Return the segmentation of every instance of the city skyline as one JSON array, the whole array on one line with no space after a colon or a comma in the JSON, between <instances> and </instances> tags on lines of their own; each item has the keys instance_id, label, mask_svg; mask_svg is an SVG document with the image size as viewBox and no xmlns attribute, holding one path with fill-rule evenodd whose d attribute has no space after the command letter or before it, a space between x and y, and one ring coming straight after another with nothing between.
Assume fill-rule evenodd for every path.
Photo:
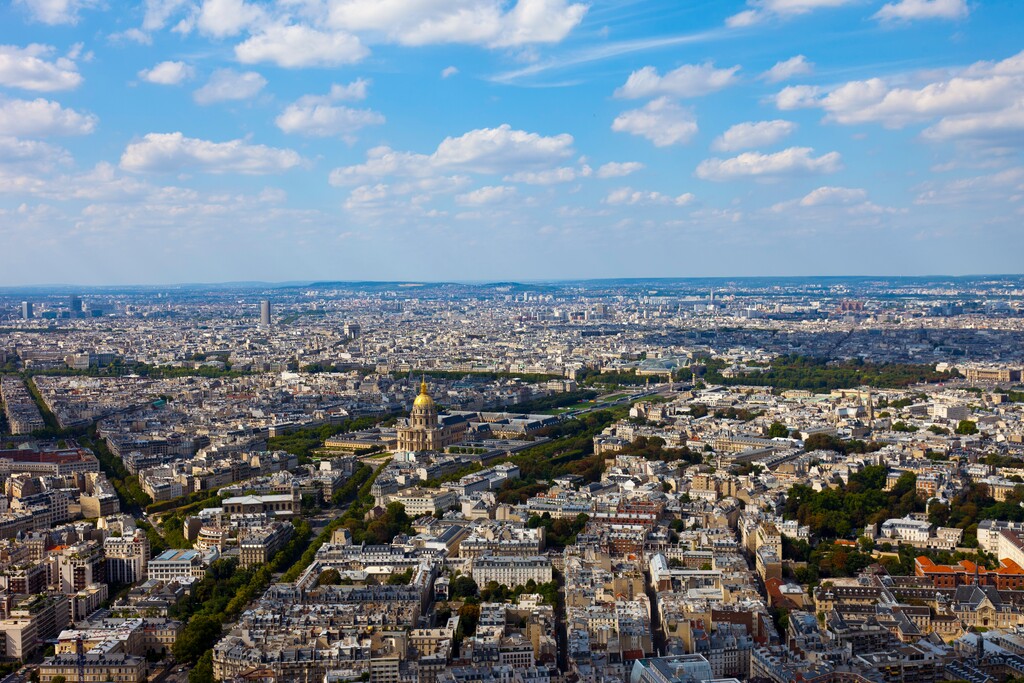
<instances>
[{"instance_id":1,"label":"city skyline","mask_svg":"<svg viewBox=\"0 0 1024 683\"><path fill-rule=\"evenodd\" d=\"M1024 9L1005 3L952 0L761 0L687 3L548 0L432 2L148 0L121 10L88 0L15 0L0 6L0 236L7 250L0 286L347 281L535 281L630 277L701 277L1012 273L1020 270L1024 131Z\"/></svg>"}]
</instances>

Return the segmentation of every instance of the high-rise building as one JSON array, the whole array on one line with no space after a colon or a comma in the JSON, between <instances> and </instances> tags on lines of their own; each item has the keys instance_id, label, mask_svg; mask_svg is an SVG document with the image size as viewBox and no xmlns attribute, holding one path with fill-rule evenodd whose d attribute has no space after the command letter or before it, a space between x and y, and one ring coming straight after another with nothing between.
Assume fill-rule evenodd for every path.
<instances>
[{"instance_id":1,"label":"high-rise building","mask_svg":"<svg viewBox=\"0 0 1024 683\"><path fill-rule=\"evenodd\" d=\"M82 312L82 299L75 295L71 295L69 301L69 308L73 316L74 316Z\"/></svg>"},{"instance_id":2,"label":"high-rise building","mask_svg":"<svg viewBox=\"0 0 1024 683\"><path fill-rule=\"evenodd\" d=\"M106 561L107 580L112 583L129 584L141 581L146 578L147 565L150 559L150 548L148 539L142 530L137 529L131 535L111 536L104 540L104 550Z\"/></svg>"},{"instance_id":3,"label":"high-rise building","mask_svg":"<svg viewBox=\"0 0 1024 683\"><path fill-rule=\"evenodd\" d=\"M28 320L33 318L33 303L24 300L21 304L21 311L22 319Z\"/></svg>"},{"instance_id":4,"label":"high-rise building","mask_svg":"<svg viewBox=\"0 0 1024 683\"><path fill-rule=\"evenodd\" d=\"M264 327L270 327L271 323L271 305L269 300L261 300L260 305L260 325Z\"/></svg>"}]
</instances>

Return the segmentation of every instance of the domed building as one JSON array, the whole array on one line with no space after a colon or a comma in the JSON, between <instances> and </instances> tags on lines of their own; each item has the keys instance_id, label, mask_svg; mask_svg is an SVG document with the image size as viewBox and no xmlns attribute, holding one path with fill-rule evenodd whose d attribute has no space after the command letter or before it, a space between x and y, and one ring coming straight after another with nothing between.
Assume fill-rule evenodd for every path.
<instances>
[{"instance_id":1,"label":"domed building","mask_svg":"<svg viewBox=\"0 0 1024 683\"><path fill-rule=\"evenodd\" d=\"M428 391L425 379L421 384L419 395L415 398L410 416L405 422L397 427L398 451L440 451L449 446L459 443L464 440L469 425L465 418L458 416L446 416L439 418L437 406Z\"/></svg>"}]
</instances>

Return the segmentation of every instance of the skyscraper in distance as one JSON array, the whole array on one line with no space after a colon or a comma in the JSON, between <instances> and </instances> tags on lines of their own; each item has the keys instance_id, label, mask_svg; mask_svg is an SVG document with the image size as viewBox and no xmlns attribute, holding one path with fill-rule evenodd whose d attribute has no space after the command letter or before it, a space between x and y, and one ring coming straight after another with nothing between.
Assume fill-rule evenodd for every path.
<instances>
[{"instance_id":1,"label":"skyscraper in distance","mask_svg":"<svg viewBox=\"0 0 1024 683\"><path fill-rule=\"evenodd\" d=\"M263 327L270 327L271 323L271 305L269 300L261 300L260 305L260 325Z\"/></svg>"},{"instance_id":2,"label":"skyscraper in distance","mask_svg":"<svg viewBox=\"0 0 1024 683\"><path fill-rule=\"evenodd\" d=\"M33 304L28 301L23 301L21 304L21 313L22 319L28 320L33 318Z\"/></svg>"}]
</instances>

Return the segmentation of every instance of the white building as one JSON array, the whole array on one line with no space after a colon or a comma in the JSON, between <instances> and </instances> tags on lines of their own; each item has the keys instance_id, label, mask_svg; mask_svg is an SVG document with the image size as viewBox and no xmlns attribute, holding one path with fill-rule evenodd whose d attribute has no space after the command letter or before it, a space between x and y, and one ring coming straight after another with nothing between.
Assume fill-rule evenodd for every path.
<instances>
[{"instance_id":1,"label":"white building","mask_svg":"<svg viewBox=\"0 0 1024 683\"><path fill-rule=\"evenodd\" d=\"M475 582L482 587L493 581L505 586L512 587L526 584L532 579L538 584L552 581L553 575L552 565L549 559L543 556L511 557L483 556L471 561L471 574Z\"/></svg>"},{"instance_id":2,"label":"white building","mask_svg":"<svg viewBox=\"0 0 1024 683\"><path fill-rule=\"evenodd\" d=\"M192 577L200 580L205 574L209 566L219 555L217 549L212 549L205 555L195 550L180 550L170 549L148 562L148 578L153 580L168 581L181 577Z\"/></svg>"},{"instance_id":3,"label":"white building","mask_svg":"<svg viewBox=\"0 0 1024 683\"><path fill-rule=\"evenodd\" d=\"M112 583L130 584L145 580L147 575L147 565L150 559L150 547L148 539L143 531L136 529L134 533L117 536L110 536L104 540L104 551L106 559L107 582Z\"/></svg>"}]
</instances>

